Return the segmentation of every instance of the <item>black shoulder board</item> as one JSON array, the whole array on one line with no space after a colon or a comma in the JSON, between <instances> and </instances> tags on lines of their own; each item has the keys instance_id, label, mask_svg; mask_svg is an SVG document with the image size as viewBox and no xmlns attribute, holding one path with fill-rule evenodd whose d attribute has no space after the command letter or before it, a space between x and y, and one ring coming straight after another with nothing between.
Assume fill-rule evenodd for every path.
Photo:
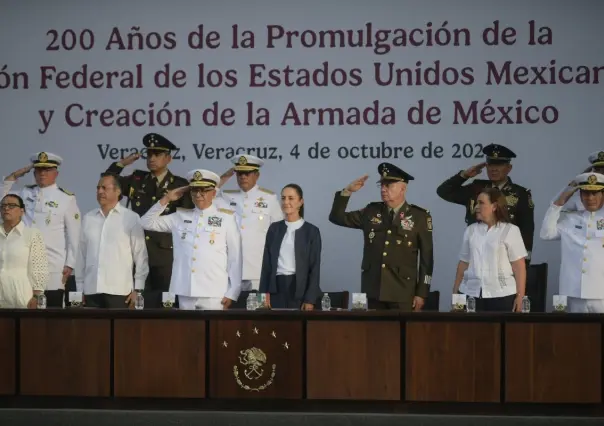
<instances>
[{"instance_id":1,"label":"black shoulder board","mask_svg":"<svg viewBox=\"0 0 604 426\"><path fill-rule=\"evenodd\" d=\"M75 194L61 187L59 187L60 190L66 194L70 196L72 196Z\"/></svg>"},{"instance_id":2,"label":"black shoulder board","mask_svg":"<svg viewBox=\"0 0 604 426\"><path fill-rule=\"evenodd\" d=\"M361 210L365 210L369 209L373 211L381 211L384 206L384 203L382 202L372 202L368 204L367 204L365 208Z\"/></svg>"},{"instance_id":3,"label":"black shoulder board","mask_svg":"<svg viewBox=\"0 0 604 426\"><path fill-rule=\"evenodd\" d=\"M33 184L31 185L26 185L26 188L31 189L36 188L37 186L37 184Z\"/></svg>"},{"instance_id":4,"label":"black shoulder board","mask_svg":"<svg viewBox=\"0 0 604 426\"><path fill-rule=\"evenodd\" d=\"M430 211L429 210L417 205L413 204L409 205L413 208L415 208L425 212L425 213L430 214Z\"/></svg>"}]
</instances>

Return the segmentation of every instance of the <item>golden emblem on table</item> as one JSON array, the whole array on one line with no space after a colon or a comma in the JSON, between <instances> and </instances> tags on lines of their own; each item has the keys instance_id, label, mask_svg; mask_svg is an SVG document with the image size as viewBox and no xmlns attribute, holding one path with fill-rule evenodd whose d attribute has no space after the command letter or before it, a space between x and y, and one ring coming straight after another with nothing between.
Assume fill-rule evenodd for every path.
<instances>
[{"instance_id":1,"label":"golden emblem on table","mask_svg":"<svg viewBox=\"0 0 604 426\"><path fill-rule=\"evenodd\" d=\"M246 391L253 392L260 392L265 390L273 384L276 376L277 364L269 362L269 355L262 349L258 347L260 342L254 342L251 347L240 349L237 355L237 362L232 368L235 381L240 388ZM260 330L254 326L250 334L256 341L256 336L260 337ZM235 335L237 340L241 339L245 334L238 329ZM277 339L277 334L273 330L267 337L270 339ZM284 351L289 349L289 344L286 342L281 345ZM228 348L230 343L225 340L222 345L223 348Z\"/></svg>"}]
</instances>

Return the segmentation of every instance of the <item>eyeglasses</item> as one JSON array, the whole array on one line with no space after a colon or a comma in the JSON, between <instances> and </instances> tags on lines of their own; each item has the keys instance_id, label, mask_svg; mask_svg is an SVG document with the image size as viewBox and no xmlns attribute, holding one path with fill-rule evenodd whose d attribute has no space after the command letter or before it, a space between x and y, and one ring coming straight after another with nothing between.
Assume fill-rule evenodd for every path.
<instances>
[{"instance_id":1,"label":"eyeglasses","mask_svg":"<svg viewBox=\"0 0 604 426\"><path fill-rule=\"evenodd\" d=\"M198 193L202 195L206 195L214 190L212 187L212 189L196 188L191 188L190 191L192 193Z\"/></svg>"},{"instance_id":2,"label":"eyeglasses","mask_svg":"<svg viewBox=\"0 0 604 426\"><path fill-rule=\"evenodd\" d=\"M17 204L12 203L9 203L5 204L0 204L0 209L7 209L11 210L12 209L19 208L21 207Z\"/></svg>"}]
</instances>

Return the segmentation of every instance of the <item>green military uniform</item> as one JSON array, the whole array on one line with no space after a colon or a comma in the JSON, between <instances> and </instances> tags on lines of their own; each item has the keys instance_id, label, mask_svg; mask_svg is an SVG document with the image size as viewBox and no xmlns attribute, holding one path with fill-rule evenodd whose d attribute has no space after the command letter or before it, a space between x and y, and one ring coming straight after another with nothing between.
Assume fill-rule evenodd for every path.
<instances>
[{"instance_id":1,"label":"green military uniform","mask_svg":"<svg viewBox=\"0 0 604 426\"><path fill-rule=\"evenodd\" d=\"M515 224L520 230L525 246L530 258L533 246L534 232L534 206L530 190L513 182L510 178L499 188L505 197L511 223ZM467 225L474 224L476 220L475 210L478 195L486 188L492 188L496 185L489 180L476 179L467 185L463 184L469 179L463 178L461 172L444 181L437 189L438 196L446 201L465 206L466 210L465 220ZM487 164L507 164L515 155L512 151L500 145L489 145L482 150L487 156Z\"/></svg>"},{"instance_id":2,"label":"green military uniform","mask_svg":"<svg viewBox=\"0 0 604 426\"><path fill-rule=\"evenodd\" d=\"M364 247L362 264L361 291L367 295L369 307L398 309L404 311L411 311L415 295L426 299L429 292L433 270L433 252L432 219L429 211L415 205L404 202L391 220L389 207L383 202L372 202L361 210L345 212L350 197L339 192L336 193L329 219L333 223L340 226L362 230L364 235ZM383 180L408 182L412 177L395 166L384 162L378 168Z\"/></svg>"},{"instance_id":3,"label":"green military uniform","mask_svg":"<svg viewBox=\"0 0 604 426\"><path fill-rule=\"evenodd\" d=\"M149 273L145 285L145 307L154 308L161 307L162 292L169 292L173 258L172 237L171 233L145 231L149 263ZM136 170L131 174L127 176L119 176L122 192L127 199L127 206L141 216L145 214L151 206L158 202L167 191L188 185L189 183L185 178L173 175L169 170L159 183L150 171ZM149 151L161 151L168 152L177 148L170 141L158 134L147 134L142 141ZM175 212L178 207L193 208L194 206L188 194L175 202L170 203L162 214L170 214ZM115 161L105 172L121 175L124 166Z\"/></svg>"}]
</instances>

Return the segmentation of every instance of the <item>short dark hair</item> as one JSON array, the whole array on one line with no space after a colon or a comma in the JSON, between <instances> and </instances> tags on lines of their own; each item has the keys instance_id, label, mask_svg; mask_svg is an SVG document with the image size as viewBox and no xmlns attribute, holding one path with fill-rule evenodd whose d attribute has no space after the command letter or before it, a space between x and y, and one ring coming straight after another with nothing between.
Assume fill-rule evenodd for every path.
<instances>
[{"instance_id":1,"label":"short dark hair","mask_svg":"<svg viewBox=\"0 0 604 426\"><path fill-rule=\"evenodd\" d=\"M102 179L106 177L107 177L111 178L114 186L119 190L120 194L117 200L121 200L123 197L123 192L119 178L118 174L108 172L104 172L103 174L102 172L100 178Z\"/></svg>"},{"instance_id":2,"label":"short dark hair","mask_svg":"<svg viewBox=\"0 0 604 426\"><path fill-rule=\"evenodd\" d=\"M289 184L283 187L282 191L287 188L292 188L297 194L300 198L301 199L303 199L303 191L302 189L299 185L292 183ZM305 204L301 204L303 205L300 207L299 214L302 219L304 216L304 208Z\"/></svg>"},{"instance_id":3,"label":"short dark hair","mask_svg":"<svg viewBox=\"0 0 604 426\"><path fill-rule=\"evenodd\" d=\"M491 203L496 205L495 212L494 212L497 222L509 223L510 221L509 215L507 207L506 199L502 192L497 188L485 188L480 192L486 195Z\"/></svg>"},{"instance_id":4,"label":"short dark hair","mask_svg":"<svg viewBox=\"0 0 604 426\"><path fill-rule=\"evenodd\" d=\"M19 195L15 194L11 194L9 193L2 198L2 202L3 201L8 197L11 197L17 199L19 207L22 209L25 209L25 205L23 200Z\"/></svg>"}]
</instances>

